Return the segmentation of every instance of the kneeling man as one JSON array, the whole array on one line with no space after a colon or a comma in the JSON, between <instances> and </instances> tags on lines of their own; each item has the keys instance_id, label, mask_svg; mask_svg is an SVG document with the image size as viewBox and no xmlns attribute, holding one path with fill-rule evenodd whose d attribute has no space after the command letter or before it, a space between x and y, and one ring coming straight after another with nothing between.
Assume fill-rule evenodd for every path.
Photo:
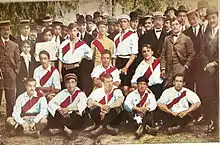
<instances>
[{"instance_id":1,"label":"kneeling man","mask_svg":"<svg viewBox=\"0 0 220 145\"><path fill-rule=\"evenodd\" d=\"M136 132L136 137L138 137L138 138L142 136L144 132L153 127L153 120L152 111L153 111L157 108L156 101L154 94L147 89L148 87L148 79L144 76L141 77L140 76L137 80L138 89L135 90L128 94L128 95L124 103L124 106L125 110L129 112L129 116L132 116L133 118L133 122L138 125L138 128Z\"/></svg>"},{"instance_id":2,"label":"kneeling man","mask_svg":"<svg viewBox=\"0 0 220 145\"><path fill-rule=\"evenodd\" d=\"M66 137L71 137L72 135L72 129L76 129L81 127L84 125L84 121L82 116L82 112L83 112L87 105L86 104L87 98L84 92L81 91L77 86L77 77L74 73L69 73L64 76L64 80L66 89L65 89L60 92L50 101L48 105L48 109L52 116L50 116L50 122L55 125L50 129L49 128L50 133L55 134L62 131L68 136Z\"/></svg>"},{"instance_id":3,"label":"kneeling man","mask_svg":"<svg viewBox=\"0 0 220 145\"><path fill-rule=\"evenodd\" d=\"M164 121L164 125L169 128L168 129L168 133L170 134L177 133L182 128L192 121L192 118L190 114L193 111L197 110L198 108L201 104L201 102L197 94L188 89L184 87L184 75L182 74L176 74L174 77L174 82L173 80L174 87L169 88L165 90L160 98L157 102L157 104L159 108L162 112L160 115Z\"/></svg>"},{"instance_id":4,"label":"kneeling man","mask_svg":"<svg viewBox=\"0 0 220 145\"><path fill-rule=\"evenodd\" d=\"M12 117L7 118L6 123L6 128L10 130L11 133L15 134L15 132L19 131L19 127L21 129L23 129L23 134L33 136L38 138L40 135L40 131L41 131L46 127L47 123L47 117L48 113L47 108L47 101L43 94L37 91L35 91L36 87L36 82L33 78L28 78L25 80L25 84L26 92L25 92L19 96L18 97L14 106L13 110Z\"/></svg>"},{"instance_id":5,"label":"kneeling man","mask_svg":"<svg viewBox=\"0 0 220 145\"><path fill-rule=\"evenodd\" d=\"M89 110L88 112L91 117L91 118L95 123L94 127L91 127L91 131L92 129L96 129L90 132L92 136L96 136L100 134L102 131L107 130L110 134L115 135L119 132L117 128L113 128L110 126L113 122L118 117L122 110L122 102L123 104L124 97L121 90L114 86L113 85L113 79L112 75L107 73L103 75L101 79L103 83L103 87L95 90L91 93L89 97L87 102Z\"/></svg>"}]
</instances>

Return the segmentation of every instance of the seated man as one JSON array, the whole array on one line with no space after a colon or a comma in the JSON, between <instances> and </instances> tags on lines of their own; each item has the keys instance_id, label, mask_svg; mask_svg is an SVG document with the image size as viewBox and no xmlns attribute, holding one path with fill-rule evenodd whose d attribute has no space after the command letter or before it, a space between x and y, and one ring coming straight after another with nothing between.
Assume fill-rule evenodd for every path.
<instances>
[{"instance_id":1,"label":"seated man","mask_svg":"<svg viewBox=\"0 0 220 145\"><path fill-rule=\"evenodd\" d=\"M94 120L95 124L94 126L86 128L85 131L91 131L91 135L93 136L97 136L103 131L106 129L109 133L113 135L117 135L118 131L118 129L117 128L113 128L110 126L116 119L118 117L122 110L122 105L124 98L123 94L122 94L121 90L114 86L113 85L113 78L111 74L104 74L101 79L103 83L103 87L95 90L91 93L89 97L87 102L89 110L88 112L91 117L92 120Z\"/></svg>"},{"instance_id":2,"label":"seated man","mask_svg":"<svg viewBox=\"0 0 220 145\"><path fill-rule=\"evenodd\" d=\"M136 132L136 137L138 138L142 136L145 131L147 131L153 127L153 121L152 110L153 112L156 108L157 107L155 98L154 94L147 89L148 87L148 81L146 77L142 76L143 77L139 77L137 80L138 89L135 90L128 94L128 95L124 103L124 107L127 112L129 112L129 116L132 116L133 118L134 119L130 119L138 125L138 128Z\"/></svg>"},{"instance_id":3,"label":"seated man","mask_svg":"<svg viewBox=\"0 0 220 145\"><path fill-rule=\"evenodd\" d=\"M117 68L111 65L111 52L108 50L104 50L101 55L101 65L96 66L93 70L91 74L91 76L93 80L95 87L101 88L102 87L102 83L101 78L105 73L111 74L113 77L113 85L119 87L121 81L120 79L119 72Z\"/></svg>"},{"instance_id":4,"label":"seated man","mask_svg":"<svg viewBox=\"0 0 220 145\"><path fill-rule=\"evenodd\" d=\"M40 135L40 131L41 131L46 127L47 123L47 117L48 113L47 108L47 101L43 94L37 91L35 91L36 87L36 82L33 78L28 78L25 80L25 84L26 92L25 92L19 96L18 97L14 106L13 110L12 117L7 118L6 123L6 128L10 131L11 135L15 135L20 129L23 129L23 134L33 136L38 138Z\"/></svg>"},{"instance_id":5,"label":"seated man","mask_svg":"<svg viewBox=\"0 0 220 145\"><path fill-rule=\"evenodd\" d=\"M48 52L44 50L39 53L39 57L41 64L41 65L34 70L34 74L33 77L36 81L36 86L38 91L39 89L46 97L48 102L49 101L57 94L61 89L60 80L59 78L60 78L58 70L53 66L49 64L50 56Z\"/></svg>"},{"instance_id":6,"label":"seated man","mask_svg":"<svg viewBox=\"0 0 220 145\"><path fill-rule=\"evenodd\" d=\"M199 97L195 93L188 89L184 87L184 75L182 74L176 74L173 81L174 87L169 88L165 90L160 98L157 102L158 108L162 111L160 115L162 118L166 127L168 127L168 133L171 134L176 133L182 128L192 121L192 118L190 114L193 111L197 110L198 108L201 104ZM190 105L190 107L188 103L192 104Z\"/></svg>"},{"instance_id":7,"label":"seated man","mask_svg":"<svg viewBox=\"0 0 220 145\"><path fill-rule=\"evenodd\" d=\"M152 48L150 44L145 44L140 48L142 48L141 51L144 58L144 60L139 64L131 81L133 87L136 88L137 88L137 79L142 76L145 76L149 81L148 85L150 90L152 91L156 98L156 100L158 100L162 93L162 86L163 80L160 76L160 58L155 58L153 55L152 57L153 53Z\"/></svg>"},{"instance_id":8,"label":"seated man","mask_svg":"<svg viewBox=\"0 0 220 145\"><path fill-rule=\"evenodd\" d=\"M72 129L80 128L84 125L84 121L82 115L82 113L86 107L87 98L84 92L81 91L77 86L77 77L74 73L69 73L64 76L64 80L66 88L60 92L50 101L48 105L48 109L51 115L50 114L49 120L52 125L50 130L49 128L50 133L53 134L59 133L62 129L67 136L67 137L71 137L72 133Z\"/></svg>"}]
</instances>

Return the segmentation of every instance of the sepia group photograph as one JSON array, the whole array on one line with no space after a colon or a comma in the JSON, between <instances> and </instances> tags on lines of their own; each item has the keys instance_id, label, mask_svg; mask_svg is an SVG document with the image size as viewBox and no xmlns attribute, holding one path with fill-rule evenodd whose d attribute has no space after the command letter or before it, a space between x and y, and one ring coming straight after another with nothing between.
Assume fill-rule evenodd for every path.
<instances>
[{"instance_id":1,"label":"sepia group photograph","mask_svg":"<svg viewBox=\"0 0 220 145\"><path fill-rule=\"evenodd\" d=\"M220 140L219 128L220 124L219 115L219 39L220 20L218 14L220 4L218 0L0 0L0 145L87 145L152 144L219 144Z\"/></svg>"}]
</instances>

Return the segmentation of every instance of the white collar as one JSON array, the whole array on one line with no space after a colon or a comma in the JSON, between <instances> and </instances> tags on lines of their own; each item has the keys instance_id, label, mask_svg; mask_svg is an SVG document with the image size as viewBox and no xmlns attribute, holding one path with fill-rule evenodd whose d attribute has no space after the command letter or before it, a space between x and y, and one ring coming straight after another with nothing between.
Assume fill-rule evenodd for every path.
<instances>
[{"instance_id":1,"label":"white collar","mask_svg":"<svg viewBox=\"0 0 220 145\"><path fill-rule=\"evenodd\" d=\"M28 36L25 37L25 36L21 34L21 39L22 41L27 40L28 40Z\"/></svg>"},{"instance_id":2,"label":"white collar","mask_svg":"<svg viewBox=\"0 0 220 145\"><path fill-rule=\"evenodd\" d=\"M46 71L51 71L51 65L49 64L48 69L47 67ZM40 69L41 70L45 70L41 64Z\"/></svg>"},{"instance_id":3,"label":"white collar","mask_svg":"<svg viewBox=\"0 0 220 145\"><path fill-rule=\"evenodd\" d=\"M5 45L5 41L9 41L9 37L8 39L3 39L5 38L1 37L2 40Z\"/></svg>"},{"instance_id":4,"label":"white collar","mask_svg":"<svg viewBox=\"0 0 220 145\"><path fill-rule=\"evenodd\" d=\"M102 64L101 63L101 67L106 70L110 68L111 67L112 67L111 63L107 68L107 69L104 68Z\"/></svg>"},{"instance_id":5,"label":"white collar","mask_svg":"<svg viewBox=\"0 0 220 145\"><path fill-rule=\"evenodd\" d=\"M38 97L37 94L37 92L35 90L33 96L30 96L32 97ZM30 97L29 95L28 97L27 91L25 93L25 97L31 98Z\"/></svg>"},{"instance_id":6,"label":"white collar","mask_svg":"<svg viewBox=\"0 0 220 145\"><path fill-rule=\"evenodd\" d=\"M67 89L64 89L63 91L69 94L70 95L71 95ZM74 93L78 90L80 90L77 86L74 91Z\"/></svg>"},{"instance_id":7,"label":"white collar","mask_svg":"<svg viewBox=\"0 0 220 145\"><path fill-rule=\"evenodd\" d=\"M31 57L30 53L26 54L23 52L19 55L25 58L28 58L29 61L31 61Z\"/></svg>"}]
</instances>

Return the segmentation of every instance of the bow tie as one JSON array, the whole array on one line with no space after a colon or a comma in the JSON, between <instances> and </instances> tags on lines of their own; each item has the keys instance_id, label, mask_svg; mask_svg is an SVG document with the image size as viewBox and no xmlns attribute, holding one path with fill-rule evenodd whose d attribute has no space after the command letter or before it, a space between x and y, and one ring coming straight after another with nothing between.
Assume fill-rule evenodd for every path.
<instances>
[{"instance_id":1,"label":"bow tie","mask_svg":"<svg viewBox=\"0 0 220 145\"><path fill-rule=\"evenodd\" d=\"M178 37L178 34L173 34L174 37Z\"/></svg>"},{"instance_id":2,"label":"bow tie","mask_svg":"<svg viewBox=\"0 0 220 145\"><path fill-rule=\"evenodd\" d=\"M163 31L161 30L155 30L156 33L159 32Z\"/></svg>"}]
</instances>

